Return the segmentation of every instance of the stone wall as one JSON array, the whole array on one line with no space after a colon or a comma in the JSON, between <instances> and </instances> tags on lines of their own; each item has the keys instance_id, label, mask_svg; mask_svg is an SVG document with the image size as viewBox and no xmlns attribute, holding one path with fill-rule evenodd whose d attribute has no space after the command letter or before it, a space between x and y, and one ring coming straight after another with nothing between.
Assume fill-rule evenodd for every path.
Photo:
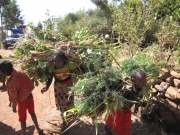
<instances>
[{"instance_id":1,"label":"stone wall","mask_svg":"<svg viewBox=\"0 0 180 135\"><path fill-rule=\"evenodd\" d=\"M175 71L171 71L165 68L163 68L162 67L161 72L158 78L150 80L153 87L152 90L154 95L153 102L159 106L160 106L159 108L161 111L162 114L163 108L168 108L171 112L172 117L174 117L173 120L175 117L175 120L180 121L180 106L179 108L180 102L180 73L179 73ZM165 109L164 110L165 112Z\"/></svg>"}]
</instances>

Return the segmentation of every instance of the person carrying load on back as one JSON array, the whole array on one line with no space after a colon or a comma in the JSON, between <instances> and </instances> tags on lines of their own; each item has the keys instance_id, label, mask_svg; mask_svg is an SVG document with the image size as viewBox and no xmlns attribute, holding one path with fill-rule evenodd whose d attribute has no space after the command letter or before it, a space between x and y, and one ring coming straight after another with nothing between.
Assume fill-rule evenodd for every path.
<instances>
[{"instance_id":1,"label":"person carrying load on back","mask_svg":"<svg viewBox=\"0 0 180 135\"><path fill-rule=\"evenodd\" d=\"M60 110L62 118L63 118L63 122L61 126L61 130L65 130L66 126L67 126L66 123L65 119L63 117L63 113L68 110L74 107L74 95L71 91L70 86L72 86L72 81L71 74L73 70L74 72L77 68L76 64L74 62L68 61L68 58L64 52L60 50L59 50L54 53L54 56L53 61L47 68L47 72L49 73L50 77L47 82L45 87L41 90L42 93L46 92L49 88L52 82L52 81L54 77L54 89L55 103L58 110Z\"/></svg>"},{"instance_id":2,"label":"person carrying load on back","mask_svg":"<svg viewBox=\"0 0 180 135\"><path fill-rule=\"evenodd\" d=\"M127 105L126 103L123 108L119 108L117 111L117 112L112 111L108 117L106 121L105 129L107 135L111 134L114 132L118 135L130 135L131 123L131 108L133 105L133 103L129 103L129 101ZM139 101L142 97L141 93L140 95L140 91L146 84L146 75L143 71L139 69L136 69L131 72L131 79L132 85L127 85L120 90L120 94L124 97L130 100L135 101Z\"/></svg>"}]
</instances>

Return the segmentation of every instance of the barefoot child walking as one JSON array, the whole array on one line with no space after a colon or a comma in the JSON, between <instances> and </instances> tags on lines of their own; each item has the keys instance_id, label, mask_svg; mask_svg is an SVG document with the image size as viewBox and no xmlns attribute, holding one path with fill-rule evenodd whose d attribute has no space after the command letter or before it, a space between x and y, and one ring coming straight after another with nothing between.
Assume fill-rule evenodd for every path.
<instances>
[{"instance_id":1,"label":"barefoot child walking","mask_svg":"<svg viewBox=\"0 0 180 135\"><path fill-rule=\"evenodd\" d=\"M60 109L61 115L62 117L63 115L63 113L69 109L73 108L74 104L74 96L72 92L71 94L70 87L71 86L72 86L71 72L77 68L76 64L73 62L69 62L67 57L65 53L63 51L59 50L54 53L54 62L51 63L47 68L47 72L49 73L50 77L47 82L45 87L41 90L42 93L46 92L49 88L52 82L52 81L54 77L54 93L56 106L59 111ZM66 123L64 119L63 120L61 130L64 130L66 127Z\"/></svg>"},{"instance_id":2,"label":"barefoot child walking","mask_svg":"<svg viewBox=\"0 0 180 135\"><path fill-rule=\"evenodd\" d=\"M26 121L27 115L26 111L28 110L28 111L31 116L33 122L37 131L39 134L43 132L43 130L39 128L39 127L36 115L34 109L34 102L32 92L34 88L34 86L29 77L22 71L15 69L10 61L6 60L2 60L1 62L0 60L0 72L5 75L10 77L9 78L7 81L7 87L8 91L9 99L11 103L12 110L14 113L18 112L20 124L21 124L22 135L26 135ZM18 109L16 112L16 107L18 107Z\"/></svg>"}]
</instances>

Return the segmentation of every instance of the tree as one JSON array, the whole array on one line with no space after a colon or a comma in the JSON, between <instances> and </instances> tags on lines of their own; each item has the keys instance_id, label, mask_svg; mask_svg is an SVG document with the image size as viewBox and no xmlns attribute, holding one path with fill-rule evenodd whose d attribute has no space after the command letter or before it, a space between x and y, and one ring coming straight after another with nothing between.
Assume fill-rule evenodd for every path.
<instances>
[{"instance_id":1,"label":"tree","mask_svg":"<svg viewBox=\"0 0 180 135\"><path fill-rule=\"evenodd\" d=\"M11 30L12 28L19 27L17 28L21 27L24 27L23 23L24 24L23 16L21 16L21 12L18 5L16 4L16 0L12 0L8 5L4 5L2 13L2 24L3 24L5 29L7 30Z\"/></svg>"},{"instance_id":2,"label":"tree","mask_svg":"<svg viewBox=\"0 0 180 135\"><path fill-rule=\"evenodd\" d=\"M8 0L0 0L0 11L1 17L0 15L1 19L0 21L1 23L1 39L3 39L5 35L3 33L2 18L2 12L1 12L3 7L7 5L12 1Z\"/></svg>"},{"instance_id":3,"label":"tree","mask_svg":"<svg viewBox=\"0 0 180 135\"><path fill-rule=\"evenodd\" d=\"M4 6L9 4L11 1L12 0L0 0L1 6L4 7Z\"/></svg>"},{"instance_id":4,"label":"tree","mask_svg":"<svg viewBox=\"0 0 180 135\"><path fill-rule=\"evenodd\" d=\"M43 28L43 24L39 21L36 27L36 28L41 29Z\"/></svg>"},{"instance_id":5,"label":"tree","mask_svg":"<svg viewBox=\"0 0 180 135\"><path fill-rule=\"evenodd\" d=\"M98 7L105 12L106 17L109 21L109 23L113 23L111 22L112 20L112 10L110 9L112 9L110 5L108 5L108 0L91 0L92 2L93 3Z\"/></svg>"}]
</instances>

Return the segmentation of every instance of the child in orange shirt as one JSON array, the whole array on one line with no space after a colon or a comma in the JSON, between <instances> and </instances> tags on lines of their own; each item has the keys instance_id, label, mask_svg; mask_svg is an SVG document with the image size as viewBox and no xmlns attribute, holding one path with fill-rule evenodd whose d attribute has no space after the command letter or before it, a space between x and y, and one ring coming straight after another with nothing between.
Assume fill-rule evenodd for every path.
<instances>
[{"instance_id":1,"label":"child in orange shirt","mask_svg":"<svg viewBox=\"0 0 180 135\"><path fill-rule=\"evenodd\" d=\"M2 60L0 63L0 72L7 76L9 76L9 78L7 81L7 87L8 91L9 99L11 103L12 110L15 114L17 112L16 110L16 106L18 106L18 110L19 120L21 124L22 135L25 135L26 133L26 119L27 115L26 111L28 110L28 111L31 116L33 122L37 131L39 134L43 132L43 130L39 128L36 115L34 109L34 102L32 92L34 88L34 86L29 77L23 72L19 70L13 68L13 66L11 62L7 60Z\"/></svg>"}]
</instances>

